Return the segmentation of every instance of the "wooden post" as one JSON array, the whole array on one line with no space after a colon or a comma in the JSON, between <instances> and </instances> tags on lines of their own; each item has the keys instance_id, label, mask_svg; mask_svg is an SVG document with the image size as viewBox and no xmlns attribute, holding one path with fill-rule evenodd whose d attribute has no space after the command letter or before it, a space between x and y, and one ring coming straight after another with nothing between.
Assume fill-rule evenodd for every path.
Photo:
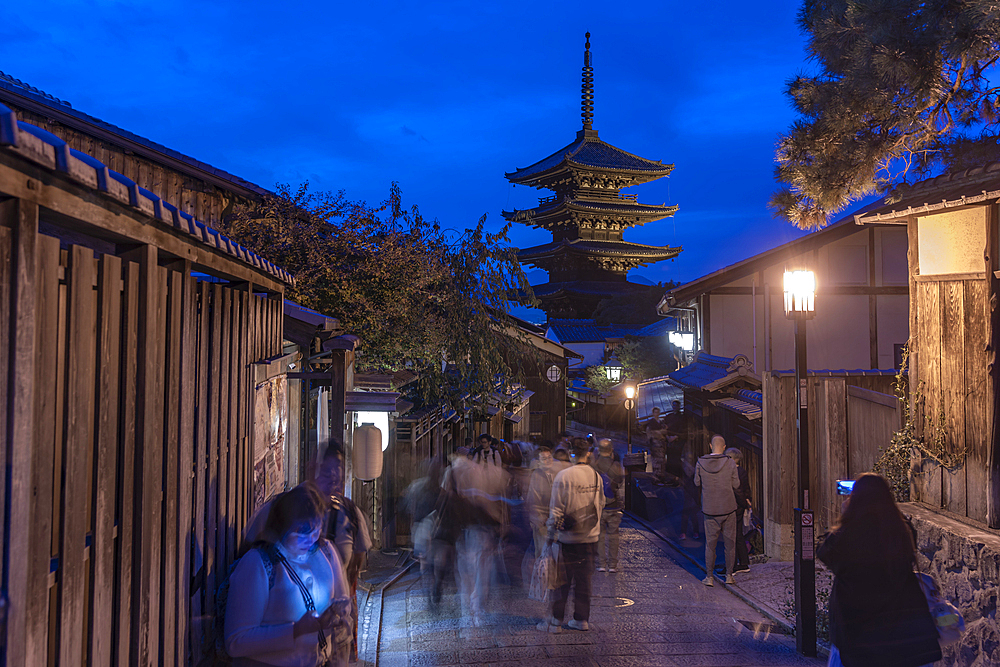
<instances>
[{"instance_id":1,"label":"wooden post","mask_svg":"<svg viewBox=\"0 0 1000 667\"><path fill-rule=\"evenodd\" d=\"M988 483L986 504L987 514L987 523L990 528L1000 528L1000 425L996 424L1000 416L1000 334L1000 305L997 300L1000 295L1000 282L996 274L996 260L993 256L998 246L998 218L997 205L988 206L987 224L986 273L988 284L989 314L987 338L989 363L988 368L989 378L987 403L989 407L988 431L986 461Z\"/></svg>"},{"instance_id":2,"label":"wooden post","mask_svg":"<svg viewBox=\"0 0 1000 667\"><path fill-rule=\"evenodd\" d=\"M35 450L36 435L34 431L36 340L36 257L38 241L38 205L19 199L11 199L0 204L1 224L12 229L12 248L9 349L0 350L1 354L8 355L10 365L5 376L6 428L3 444L7 477L9 505L5 507L2 572L9 603L6 643L8 665L26 664L29 608L37 606L40 601L29 597L30 549L30 526L32 519L32 457Z\"/></svg>"}]
</instances>

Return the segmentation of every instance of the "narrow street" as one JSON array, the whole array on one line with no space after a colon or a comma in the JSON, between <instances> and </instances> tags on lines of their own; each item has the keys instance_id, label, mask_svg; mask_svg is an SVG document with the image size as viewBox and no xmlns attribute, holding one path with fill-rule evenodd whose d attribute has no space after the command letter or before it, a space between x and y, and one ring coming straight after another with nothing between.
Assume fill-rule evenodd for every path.
<instances>
[{"instance_id":1,"label":"narrow street","mask_svg":"<svg viewBox=\"0 0 1000 667\"><path fill-rule=\"evenodd\" d=\"M662 540L627 518L622 524L621 571L616 574L595 573L590 632L580 632L564 627L562 633L553 635L538 631L535 625L545 612L547 605L527 599L521 584L521 564L524 547L508 546L505 560L511 585L497 585L491 595L492 609L479 629L462 617L454 585L447 589L438 611L431 611L417 567L412 568L384 591L384 599L373 598L362 611L361 664L382 667L441 665L555 665L622 667L698 665L718 667L825 664L825 660L803 658L795 653L793 637L772 633L770 622L719 585L709 589L700 582L701 572L689 566ZM382 614L380 640L378 629L378 614Z\"/></svg>"}]
</instances>

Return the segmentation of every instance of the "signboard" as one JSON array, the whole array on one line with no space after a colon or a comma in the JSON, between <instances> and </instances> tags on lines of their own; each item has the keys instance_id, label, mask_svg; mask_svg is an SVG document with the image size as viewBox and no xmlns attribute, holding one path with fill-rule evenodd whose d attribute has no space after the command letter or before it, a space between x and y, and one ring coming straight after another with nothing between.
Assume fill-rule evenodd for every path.
<instances>
[{"instance_id":1,"label":"signboard","mask_svg":"<svg viewBox=\"0 0 1000 667\"><path fill-rule=\"evenodd\" d=\"M813 520L814 516L812 512L802 512L800 520L802 560L815 560L815 541Z\"/></svg>"},{"instance_id":2,"label":"signboard","mask_svg":"<svg viewBox=\"0 0 1000 667\"><path fill-rule=\"evenodd\" d=\"M278 376L257 385L255 399L253 490L255 510L274 494L284 491L285 485L284 463L285 459L285 438L288 420L287 391L286 377Z\"/></svg>"}]
</instances>

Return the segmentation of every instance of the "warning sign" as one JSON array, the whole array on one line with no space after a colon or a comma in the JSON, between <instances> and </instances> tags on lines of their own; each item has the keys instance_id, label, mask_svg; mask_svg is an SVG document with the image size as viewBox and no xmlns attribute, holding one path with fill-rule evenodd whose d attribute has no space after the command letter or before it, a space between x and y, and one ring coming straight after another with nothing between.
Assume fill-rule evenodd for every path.
<instances>
[{"instance_id":1,"label":"warning sign","mask_svg":"<svg viewBox=\"0 0 1000 667\"><path fill-rule=\"evenodd\" d=\"M802 531L802 560L815 560L814 529L811 525L807 526L803 525L801 529Z\"/></svg>"},{"instance_id":2,"label":"warning sign","mask_svg":"<svg viewBox=\"0 0 1000 667\"><path fill-rule=\"evenodd\" d=\"M813 526L813 514L811 513L803 512L801 515L801 522L802 526Z\"/></svg>"}]
</instances>

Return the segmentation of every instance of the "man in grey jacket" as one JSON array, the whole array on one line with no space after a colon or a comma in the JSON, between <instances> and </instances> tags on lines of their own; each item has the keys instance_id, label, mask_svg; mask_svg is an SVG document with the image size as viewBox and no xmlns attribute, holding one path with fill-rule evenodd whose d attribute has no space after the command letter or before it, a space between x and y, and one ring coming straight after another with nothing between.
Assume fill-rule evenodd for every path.
<instances>
[{"instance_id":1,"label":"man in grey jacket","mask_svg":"<svg viewBox=\"0 0 1000 667\"><path fill-rule=\"evenodd\" d=\"M703 582L707 586L714 586L713 572L716 560L716 548L720 532L724 536L727 585L735 583L732 575L734 566L737 514L737 507L735 491L740 485L737 465L725 453L726 446L725 439L720 435L715 435L711 441L711 454L700 457L695 470L694 484L702 489L702 510L705 517L705 533L706 537L705 556L707 575Z\"/></svg>"}]
</instances>

